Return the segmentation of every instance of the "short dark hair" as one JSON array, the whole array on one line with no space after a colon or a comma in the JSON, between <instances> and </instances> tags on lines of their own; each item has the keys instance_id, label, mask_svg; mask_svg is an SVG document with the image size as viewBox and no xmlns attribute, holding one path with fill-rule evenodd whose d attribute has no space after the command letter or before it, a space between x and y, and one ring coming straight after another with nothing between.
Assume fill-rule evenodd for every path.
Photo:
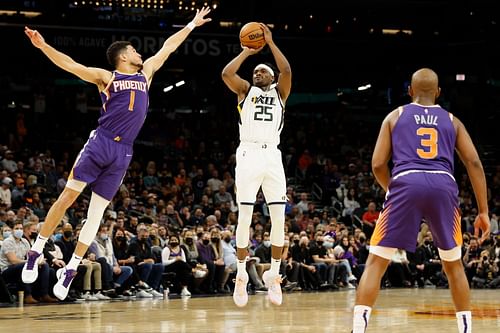
<instances>
[{"instance_id":1,"label":"short dark hair","mask_svg":"<svg viewBox=\"0 0 500 333\"><path fill-rule=\"evenodd\" d=\"M118 61L118 57L122 52L126 50L127 46L132 45L130 42L126 41L114 41L108 48L106 52L107 59L110 65L111 65L115 68L117 67Z\"/></svg>"}]
</instances>

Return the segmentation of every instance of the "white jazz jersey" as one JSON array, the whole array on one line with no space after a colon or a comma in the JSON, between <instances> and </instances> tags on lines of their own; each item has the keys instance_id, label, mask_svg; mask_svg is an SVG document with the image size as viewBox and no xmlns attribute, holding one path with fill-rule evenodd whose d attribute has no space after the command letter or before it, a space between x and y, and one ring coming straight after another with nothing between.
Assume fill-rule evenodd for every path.
<instances>
[{"instance_id":1,"label":"white jazz jersey","mask_svg":"<svg viewBox=\"0 0 500 333\"><path fill-rule=\"evenodd\" d=\"M239 126L241 142L250 142L265 143L277 146L280 142L280 134L283 127L284 111L284 106L275 84L273 84L268 91L264 91L260 88L252 85L244 100L238 104L238 108L240 115L240 122Z\"/></svg>"},{"instance_id":2,"label":"white jazz jersey","mask_svg":"<svg viewBox=\"0 0 500 333\"><path fill-rule=\"evenodd\" d=\"M284 105L274 84L269 91L264 91L260 88L255 86L251 87L246 97L238 106L240 113L240 144L236 153L236 167L235 172L236 196L238 204L253 204L260 187L268 204L284 204L286 200L286 182L281 151L277 148L280 141L280 133L283 127Z\"/></svg>"}]
</instances>

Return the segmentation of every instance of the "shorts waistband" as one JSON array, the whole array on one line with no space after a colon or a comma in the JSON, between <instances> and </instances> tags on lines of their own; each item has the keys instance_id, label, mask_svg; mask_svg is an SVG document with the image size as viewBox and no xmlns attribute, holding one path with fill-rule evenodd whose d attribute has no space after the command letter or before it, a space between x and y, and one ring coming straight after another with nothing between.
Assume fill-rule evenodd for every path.
<instances>
[{"instance_id":1,"label":"shorts waistband","mask_svg":"<svg viewBox=\"0 0 500 333\"><path fill-rule=\"evenodd\" d=\"M105 137L114 141L118 143L129 145L133 145L133 140L130 140L122 137L108 130L101 127L100 127L96 129L97 134L101 134Z\"/></svg>"},{"instance_id":2,"label":"shorts waistband","mask_svg":"<svg viewBox=\"0 0 500 333\"><path fill-rule=\"evenodd\" d=\"M394 176L393 179L394 180L402 176L403 176L414 173L422 173L439 174L443 174L447 175L453 179L455 182L455 179L453 175L446 171L440 170L406 170L408 171L404 171Z\"/></svg>"},{"instance_id":3,"label":"shorts waistband","mask_svg":"<svg viewBox=\"0 0 500 333\"><path fill-rule=\"evenodd\" d=\"M261 149L276 149L277 147L277 145L275 144L263 142L241 142L239 146L240 147L248 148Z\"/></svg>"}]
</instances>

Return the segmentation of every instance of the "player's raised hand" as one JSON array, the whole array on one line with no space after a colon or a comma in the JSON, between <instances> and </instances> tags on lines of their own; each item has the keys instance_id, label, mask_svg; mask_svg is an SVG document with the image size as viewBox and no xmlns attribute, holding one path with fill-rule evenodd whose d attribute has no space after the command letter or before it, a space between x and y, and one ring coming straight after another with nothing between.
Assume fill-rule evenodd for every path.
<instances>
[{"instance_id":1,"label":"player's raised hand","mask_svg":"<svg viewBox=\"0 0 500 333\"><path fill-rule=\"evenodd\" d=\"M482 213L478 214L474 222L474 235L478 238L481 230L481 238L479 239L479 243L482 244L484 240L485 240L489 237L490 233L490 221L489 217L487 213Z\"/></svg>"},{"instance_id":2,"label":"player's raised hand","mask_svg":"<svg viewBox=\"0 0 500 333\"><path fill-rule=\"evenodd\" d=\"M272 43L273 41L272 37L272 33L270 29L267 25L263 23L259 23L264 33L264 36L266 43Z\"/></svg>"},{"instance_id":3,"label":"player's raised hand","mask_svg":"<svg viewBox=\"0 0 500 333\"><path fill-rule=\"evenodd\" d=\"M205 18L205 16L211 12L211 9L208 7L203 7L201 10L197 9L196 12L196 14L192 21L197 27L202 25L213 20L210 18Z\"/></svg>"},{"instance_id":4,"label":"player's raised hand","mask_svg":"<svg viewBox=\"0 0 500 333\"><path fill-rule=\"evenodd\" d=\"M261 47L256 49L252 48L250 48L241 44L242 49L247 53L251 55L255 54L261 51L265 46L265 44Z\"/></svg>"},{"instance_id":5,"label":"player's raised hand","mask_svg":"<svg viewBox=\"0 0 500 333\"><path fill-rule=\"evenodd\" d=\"M46 45L46 43L44 39L40 33L36 30L29 29L26 25L25 30L25 34L29 37L31 41L34 46L41 49L42 48Z\"/></svg>"}]
</instances>

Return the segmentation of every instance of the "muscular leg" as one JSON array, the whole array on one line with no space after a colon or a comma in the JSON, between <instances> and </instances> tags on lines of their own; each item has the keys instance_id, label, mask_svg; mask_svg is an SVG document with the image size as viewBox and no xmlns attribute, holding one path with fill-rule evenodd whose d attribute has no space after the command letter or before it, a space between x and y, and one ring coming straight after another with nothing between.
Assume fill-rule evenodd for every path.
<instances>
[{"instance_id":1,"label":"muscular leg","mask_svg":"<svg viewBox=\"0 0 500 333\"><path fill-rule=\"evenodd\" d=\"M74 202L77 199L81 192L75 190L70 188L66 187L60 195L54 204L51 206L40 231L40 236L46 239L50 237L57 226L61 221L66 211Z\"/></svg>"}]
</instances>

